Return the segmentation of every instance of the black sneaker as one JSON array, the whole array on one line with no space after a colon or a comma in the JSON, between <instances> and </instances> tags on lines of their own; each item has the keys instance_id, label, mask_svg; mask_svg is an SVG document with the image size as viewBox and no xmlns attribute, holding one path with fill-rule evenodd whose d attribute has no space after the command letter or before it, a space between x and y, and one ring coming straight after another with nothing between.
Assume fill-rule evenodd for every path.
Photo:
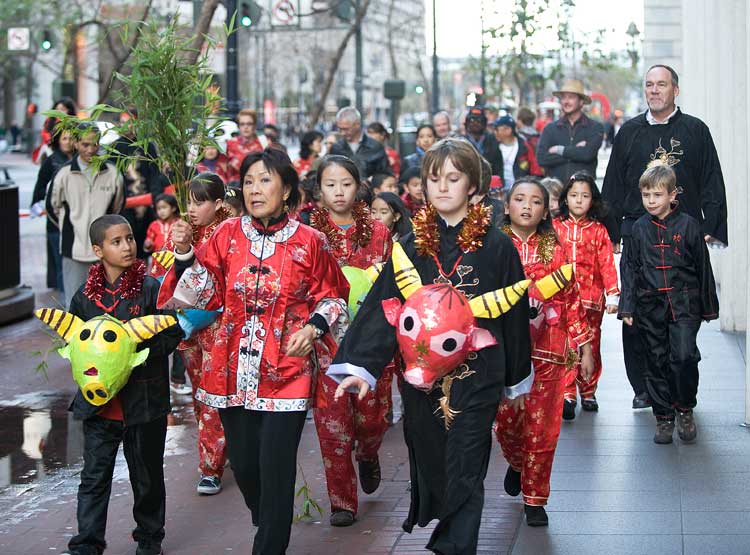
<instances>
[{"instance_id":1,"label":"black sneaker","mask_svg":"<svg viewBox=\"0 0 750 555\"><path fill-rule=\"evenodd\" d=\"M521 479L521 473L515 470L509 466L506 472L504 483L504 489L507 494L514 497L518 496L520 493L522 488Z\"/></svg>"},{"instance_id":2,"label":"black sneaker","mask_svg":"<svg viewBox=\"0 0 750 555\"><path fill-rule=\"evenodd\" d=\"M221 490L221 483L220 479L216 476L208 476L202 475L197 485L196 489L199 494L204 495L214 495L218 494Z\"/></svg>"},{"instance_id":3,"label":"black sneaker","mask_svg":"<svg viewBox=\"0 0 750 555\"><path fill-rule=\"evenodd\" d=\"M671 444L673 441L673 434L675 426L675 422L672 420L657 420L656 431L654 438L654 442L657 444Z\"/></svg>"},{"instance_id":4,"label":"black sneaker","mask_svg":"<svg viewBox=\"0 0 750 555\"><path fill-rule=\"evenodd\" d=\"M524 509L527 525L533 527L539 527L548 526L549 523L547 514L545 508L542 506L538 506L524 505Z\"/></svg>"},{"instance_id":5,"label":"black sneaker","mask_svg":"<svg viewBox=\"0 0 750 555\"><path fill-rule=\"evenodd\" d=\"M596 397L592 396L591 398L583 398L581 401L582 410L589 412L598 412L599 406Z\"/></svg>"},{"instance_id":6,"label":"black sneaker","mask_svg":"<svg viewBox=\"0 0 750 555\"><path fill-rule=\"evenodd\" d=\"M136 550L136 555L163 555L163 551L160 544L151 544L143 545L139 544Z\"/></svg>"},{"instance_id":7,"label":"black sneaker","mask_svg":"<svg viewBox=\"0 0 750 555\"><path fill-rule=\"evenodd\" d=\"M652 406L651 400L649 399L647 391L637 395L633 398L632 407L634 410L648 408Z\"/></svg>"},{"instance_id":8,"label":"black sneaker","mask_svg":"<svg viewBox=\"0 0 750 555\"><path fill-rule=\"evenodd\" d=\"M677 424L678 434L681 440L687 443L695 441L697 436L697 429L692 409L687 411L677 411Z\"/></svg>"},{"instance_id":9,"label":"black sneaker","mask_svg":"<svg viewBox=\"0 0 750 555\"><path fill-rule=\"evenodd\" d=\"M381 470L378 458L374 460L363 460L358 462L359 478L360 484L364 493L371 494L377 490L381 481Z\"/></svg>"},{"instance_id":10,"label":"black sneaker","mask_svg":"<svg viewBox=\"0 0 750 555\"><path fill-rule=\"evenodd\" d=\"M576 415L575 411L576 407L576 403L577 402L565 399L564 401L562 418L567 421L575 420Z\"/></svg>"},{"instance_id":11,"label":"black sneaker","mask_svg":"<svg viewBox=\"0 0 750 555\"><path fill-rule=\"evenodd\" d=\"M345 510L339 510L332 512L330 518L330 525L336 527L347 527L353 525L355 521L355 516L351 511Z\"/></svg>"}]
</instances>

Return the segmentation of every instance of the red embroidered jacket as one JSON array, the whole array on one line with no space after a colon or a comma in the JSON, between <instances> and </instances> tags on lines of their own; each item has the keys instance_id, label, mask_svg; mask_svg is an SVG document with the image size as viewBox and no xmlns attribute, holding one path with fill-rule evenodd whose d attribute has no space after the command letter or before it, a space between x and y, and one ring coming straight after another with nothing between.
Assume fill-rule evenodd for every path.
<instances>
[{"instance_id":1,"label":"red embroidered jacket","mask_svg":"<svg viewBox=\"0 0 750 555\"><path fill-rule=\"evenodd\" d=\"M264 146L258 136L248 142L243 136L238 136L227 141L227 156L229 160L228 169L228 178L227 182L235 180L239 180L239 170L242 162L247 155L253 152L264 150Z\"/></svg>"},{"instance_id":2,"label":"red embroidered jacket","mask_svg":"<svg viewBox=\"0 0 750 555\"><path fill-rule=\"evenodd\" d=\"M559 364L566 364L570 349L575 350L592 340L592 335L585 318L585 313L574 277L570 284L544 304L544 309L553 309L559 316L553 324L548 319L543 322L541 331L536 334L536 340L532 345L532 359ZM511 238L520 256L526 278L537 281L568 262L562 245L556 241L552 258L547 264L540 258L538 250L540 236L535 233L525 242L514 233L510 233Z\"/></svg>"},{"instance_id":3,"label":"red embroidered jacket","mask_svg":"<svg viewBox=\"0 0 750 555\"><path fill-rule=\"evenodd\" d=\"M170 238L171 229L174 223L180 218L175 217L165 222L165 221L157 219L151 222L148 227L145 238L151 242L147 252L156 252L163 249Z\"/></svg>"},{"instance_id":4,"label":"red embroidered jacket","mask_svg":"<svg viewBox=\"0 0 750 555\"><path fill-rule=\"evenodd\" d=\"M553 225L560 241L563 245L568 259L573 265L583 306L588 310L603 311L608 297L619 296L618 281L611 241L603 223L588 219L577 220L571 216L566 219L557 218L553 219ZM611 304L618 304L618 299L610 299Z\"/></svg>"},{"instance_id":5,"label":"red embroidered jacket","mask_svg":"<svg viewBox=\"0 0 750 555\"><path fill-rule=\"evenodd\" d=\"M248 216L229 219L218 228L204 246L197 250L193 264L178 277L179 263L175 263L165 277L159 296L160 305L177 308L224 309L221 326L217 331L208 363L204 362L203 376L196 397L201 402L216 407L243 406L250 410L277 411L303 411L311 407L315 370L312 357L289 357L285 355L290 337L307 323L313 312L326 320L330 333L326 333L315 345L324 344L330 354L335 348L335 339L342 336L348 322L346 299L349 291L348 283L328 250L322 234L285 216L278 222L266 228ZM318 371L324 373L332 357L317 349Z\"/></svg>"}]
</instances>

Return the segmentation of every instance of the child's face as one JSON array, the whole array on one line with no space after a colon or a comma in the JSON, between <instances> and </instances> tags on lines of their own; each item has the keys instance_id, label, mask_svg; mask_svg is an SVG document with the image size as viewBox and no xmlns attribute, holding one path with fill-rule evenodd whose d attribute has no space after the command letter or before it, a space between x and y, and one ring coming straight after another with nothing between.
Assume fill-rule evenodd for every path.
<instances>
[{"instance_id":1,"label":"child's face","mask_svg":"<svg viewBox=\"0 0 750 555\"><path fill-rule=\"evenodd\" d=\"M542 220L547 217L548 213L545 206L543 193L537 185L530 183L522 183L516 187L511 196L505 210L510 217L512 227L516 230L529 234L535 232Z\"/></svg>"},{"instance_id":2,"label":"child's face","mask_svg":"<svg viewBox=\"0 0 750 555\"><path fill-rule=\"evenodd\" d=\"M332 164L325 169L321 177L321 182L320 186L321 194L321 201L326 208L335 216L342 218L349 218L355 202L358 184L352 175L344 168L336 164Z\"/></svg>"},{"instance_id":3,"label":"child's face","mask_svg":"<svg viewBox=\"0 0 750 555\"><path fill-rule=\"evenodd\" d=\"M406 191L412 199L420 203L424 203L424 193L422 188L421 179L420 177L414 177L409 179L405 186Z\"/></svg>"},{"instance_id":4,"label":"child's face","mask_svg":"<svg viewBox=\"0 0 750 555\"><path fill-rule=\"evenodd\" d=\"M93 245L93 249L97 257L107 266L124 271L131 266L135 262L137 249L136 244L131 227L127 224L120 224L109 227L106 231L105 236L101 246L97 245Z\"/></svg>"},{"instance_id":5,"label":"child's face","mask_svg":"<svg viewBox=\"0 0 750 555\"><path fill-rule=\"evenodd\" d=\"M389 176L383 180L380 186L372 190L376 194L383 192L390 192L398 195L398 189L397 182L395 177Z\"/></svg>"},{"instance_id":6,"label":"child's face","mask_svg":"<svg viewBox=\"0 0 750 555\"><path fill-rule=\"evenodd\" d=\"M426 181L427 196L430 202L445 220L454 225L458 215L468 207L469 198L477 189L471 184L467 174L458 170L449 157L444 163L439 175L428 175Z\"/></svg>"},{"instance_id":7,"label":"child's face","mask_svg":"<svg viewBox=\"0 0 750 555\"><path fill-rule=\"evenodd\" d=\"M419 131L416 141L416 145L426 151L437 141L431 129L429 128L424 128Z\"/></svg>"},{"instance_id":8,"label":"child's face","mask_svg":"<svg viewBox=\"0 0 750 555\"><path fill-rule=\"evenodd\" d=\"M401 215L394 212L388 204L382 198L376 198L373 202L371 209L371 212L373 219L377 220L384 224L389 230L393 231L393 225L400 219Z\"/></svg>"},{"instance_id":9,"label":"child's face","mask_svg":"<svg viewBox=\"0 0 750 555\"><path fill-rule=\"evenodd\" d=\"M211 224L214 220L216 216L216 212L223 203L223 199L215 200L217 201L206 200L201 201L196 199L191 195L189 199L187 207L188 211L188 215L191 225L196 226L205 226Z\"/></svg>"},{"instance_id":10,"label":"child's face","mask_svg":"<svg viewBox=\"0 0 750 555\"><path fill-rule=\"evenodd\" d=\"M219 153L218 149L214 147L210 146L206 146L204 152L204 158L208 160L213 160L217 158Z\"/></svg>"},{"instance_id":11,"label":"child's face","mask_svg":"<svg viewBox=\"0 0 750 555\"><path fill-rule=\"evenodd\" d=\"M591 207L592 201L592 195L590 185L584 181L575 181L567 194L566 199L570 214L577 219L585 217L588 213Z\"/></svg>"},{"instance_id":12,"label":"child's face","mask_svg":"<svg viewBox=\"0 0 750 555\"><path fill-rule=\"evenodd\" d=\"M663 220L671 211L671 204L675 201L677 192L676 191L670 192L664 187L653 187L655 188L641 190L641 194L643 205L647 212L651 215Z\"/></svg>"},{"instance_id":13,"label":"child's face","mask_svg":"<svg viewBox=\"0 0 750 555\"><path fill-rule=\"evenodd\" d=\"M167 202L162 200L156 203L156 211L158 219L164 221L168 220L172 217L176 210Z\"/></svg>"}]
</instances>

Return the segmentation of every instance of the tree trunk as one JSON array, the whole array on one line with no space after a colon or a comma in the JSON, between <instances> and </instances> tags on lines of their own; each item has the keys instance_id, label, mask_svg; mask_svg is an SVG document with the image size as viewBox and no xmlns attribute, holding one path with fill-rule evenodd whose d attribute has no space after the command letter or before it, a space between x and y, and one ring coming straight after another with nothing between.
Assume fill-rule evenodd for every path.
<instances>
[{"instance_id":1,"label":"tree trunk","mask_svg":"<svg viewBox=\"0 0 750 555\"><path fill-rule=\"evenodd\" d=\"M205 35L209 35L210 27L215 12L221 0L204 0L197 24L194 30L194 40L192 46L193 50L188 56L188 64L196 64L205 40Z\"/></svg>"},{"instance_id":2,"label":"tree trunk","mask_svg":"<svg viewBox=\"0 0 750 555\"><path fill-rule=\"evenodd\" d=\"M341 60L345 52L349 41L362 21L369 7L371 0L364 0L356 14L354 21L344 36L339 46L329 67L327 76L318 102L314 107L310 119L311 128L315 126L324 110L326 101L336 75Z\"/></svg>"},{"instance_id":3,"label":"tree trunk","mask_svg":"<svg viewBox=\"0 0 750 555\"><path fill-rule=\"evenodd\" d=\"M395 32L393 25L393 14L396 0L390 0L389 9L387 19L387 45L391 66L392 79L399 79L399 75L398 66L395 54L393 39L393 36Z\"/></svg>"}]
</instances>

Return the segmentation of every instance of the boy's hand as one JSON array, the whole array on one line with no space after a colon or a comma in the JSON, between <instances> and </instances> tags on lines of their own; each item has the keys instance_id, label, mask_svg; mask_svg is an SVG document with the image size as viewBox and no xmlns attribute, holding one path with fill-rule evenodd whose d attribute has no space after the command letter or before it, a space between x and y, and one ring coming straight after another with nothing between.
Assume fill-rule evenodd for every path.
<instances>
[{"instance_id":1,"label":"boy's hand","mask_svg":"<svg viewBox=\"0 0 750 555\"><path fill-rule=\"evenodd\" d=\"M617 313L618 309L618 305L611 304L607 304L606 306L606 310L607 314L613 314Z\"/></svg>"},{"instance_id":2,"label":"boy's hand","mask_svg":"<svg viewBox=\"0 0 750 555\"><path fill-rule=\"evenodd\" d=\"M351 387L356 387L358 390L357 396L361 402L370 390L369 384L363 379L357 376L347 376L338 386L334 395L334 401L338 401L342 396L348 392L347 390Z\"/></svg>"},{"instance_id":3,"label":"boy's hand","mask_svg":"<svg viewBox=\"0 0 750 555\"><path fill-rule=\"evenodd\" d=\"M191 247L193 233L191 225L183 220L180 219L173 224L171 231L171 236L175 251L179 254L185 254L189 252Z\"/></svg>"},{"instance_id":4,"label":"boy's hand","mask_svg":"<svg viewBox=\"0 0 750 555\"><path fill-rule=\"evenodd\" d=\"M632 326L633 324L633 317L623 317L622 319L623 323L629 326Z\"/></svg>"},{"instance_id":5,"label":"boy's hand","mask_svg":"<svg viewBox=\"0 0 750 555\"><path fill-rule=\"evenodd\" d=\"M513 399L508 399L505 401L509 407L518 411L524 410L525 406L525 401L529 394L522 394Z\"/></svg>"},{"instance_id":6,"label":"boy's hand","mask_svg":"<svg viewBox=\"0 0 750 555\"><path fill-rule=\"evenodd\" d=\"M595 369L595 365L590 342L581 347L581 375L584 380L589 380L593 374Z\"/></svg>"}]
</instances>

